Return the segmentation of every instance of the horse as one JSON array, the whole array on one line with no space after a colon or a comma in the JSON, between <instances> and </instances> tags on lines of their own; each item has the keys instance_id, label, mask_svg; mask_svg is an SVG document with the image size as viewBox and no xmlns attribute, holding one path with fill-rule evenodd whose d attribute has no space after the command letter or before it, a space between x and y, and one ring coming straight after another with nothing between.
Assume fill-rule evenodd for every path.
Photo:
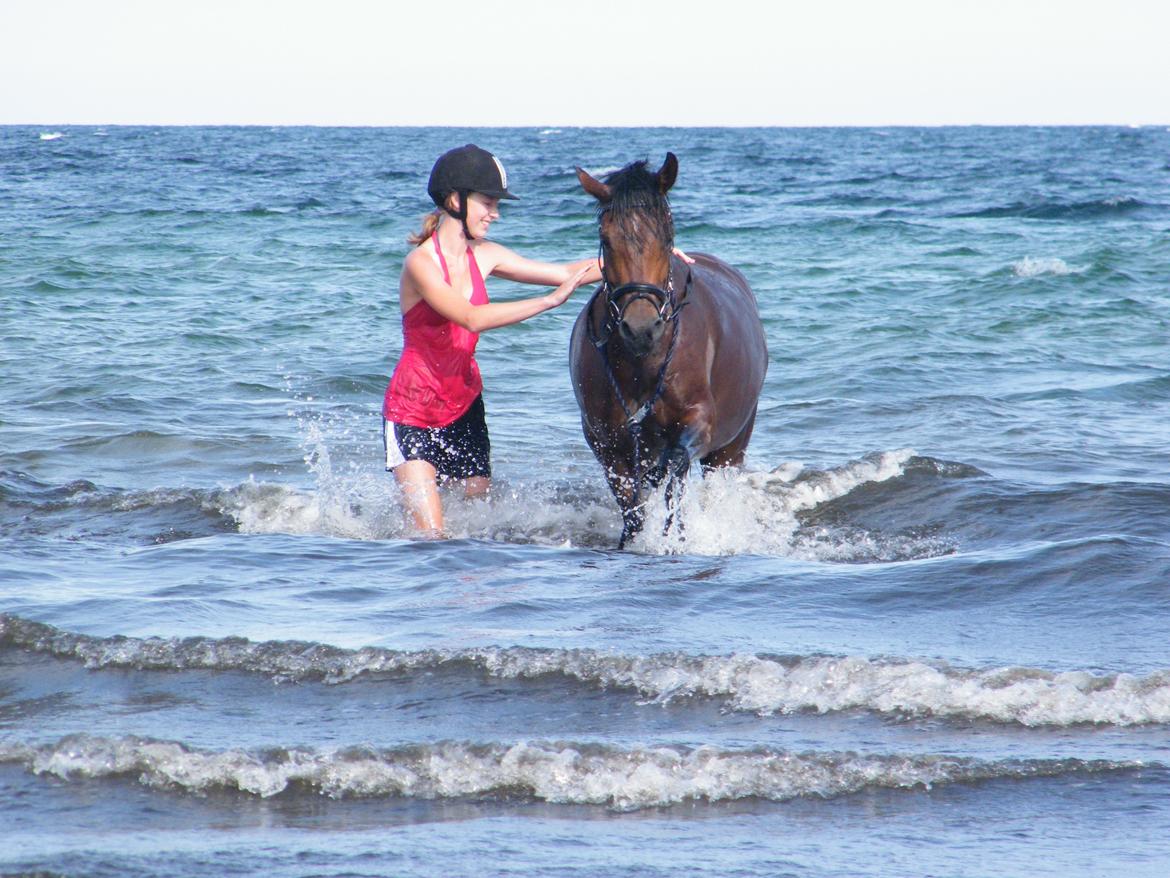
<instances>
[{"instance_id":1,"label":"horse","mask_svg":"<svg viewBox=\"0 0 1170 878\"><path fill-rule=\"evenodd\" d=\"M671 528L692 462L698 458L704 474L717 467L741 466L752 433L769 357L755 296L741 272L713 256L696 252L688 265L674 250L674 226L667 195L677 179L678 159L669 151L660 170L651 173L645 160L631 163L600 182L581 168L575 169L582 188L597 200L602 280L575 321L570 343L570 372L586 441L601 466L622 515L623 527L618 548L623 549L645 526L645 497L666 479L667 531Z\"/></svg>"}]
</instances>

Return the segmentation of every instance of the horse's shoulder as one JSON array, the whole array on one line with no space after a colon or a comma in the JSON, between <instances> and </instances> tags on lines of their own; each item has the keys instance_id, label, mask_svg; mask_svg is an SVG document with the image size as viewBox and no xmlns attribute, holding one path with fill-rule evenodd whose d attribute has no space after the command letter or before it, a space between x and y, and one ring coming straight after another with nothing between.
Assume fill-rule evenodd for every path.
<instances>
[{"instance_id":1,"label":"horse's shoulder","mask_svg":"<svg viewBox=\"0 0 1170 878\"><path fill-rule=\"evenodd\" d=\"M693 284L697 287L712 287L721 285L729 282L736 286L747 286L746 278L738 269L721 259L710 254L698 252L690 254L695 261L690 267Z\"/></svg>"}]
</instances>

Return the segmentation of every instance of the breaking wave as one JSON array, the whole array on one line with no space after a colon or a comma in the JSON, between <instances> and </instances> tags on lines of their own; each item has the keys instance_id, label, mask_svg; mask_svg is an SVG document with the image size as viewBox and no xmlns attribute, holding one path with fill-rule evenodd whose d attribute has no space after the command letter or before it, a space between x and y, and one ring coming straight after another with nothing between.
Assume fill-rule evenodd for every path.
<instances>
[{"instance_id":1,"label":"breaking wave","mask_svg":"<svg viewBox=\"0 0 1170 878\"><path fill-rule=\"evenodd\" d=\"M277 641L254 643L242 638L102 638L65 632L44 624L0 613L0 646L80 660L90 669L129 668L165 671L203 670L248 672L289 681L319 681L334 685L376 675L422 675L442 668L499 678L530 679L555 674L593 687L632 690L652 704L693 697L722 699L729 709L768 715L810 712L868 711L899 717L929 716L1035 726L1094 724L1122 726L1170 723L1170 669L1143 676L1076 671L1056 672L1024 667L963 669L911 659L846 656L690 655L679 653L631 656L586 649L545 649L512 647L403 651L372 647L351 650L313 642Z\"/></svg>"},{"instance_id":2,"label":"breaking wave","mask_svg":"<svg viewBox=\"0 0 1170 878\"><path fill-rule=\"evenodd\" d=\"M1029 278L1044 275L1064 276L1079 271L1071 267L1061 259L1056 257L1040 258L1026 257L1012 264L1013 273L1018 277Z\"/></svg>"},{"instance_id":3,"label":"breaking wave","mask_svg":"<svg viewBox=\"0 0 1170 878\"><path fill-rule=\"evenodd\" d=\"M719 802L748 798L780 801L801 797L833 798L872 788L929 789L936 785L1005 778L1020 779L1131 770L1143 767L1143 763L1068 759L987 761L939 756L862 755L855 753L799 753L761 749L744 751L676 746L622 748L581 742L525 742L480 744L444 742L387 748L356 747L324 752L305 748L205 751L176 742L129 737L105 738L76 735L45 746L0 744L0 762L19 763L31 772L69 779L130 778L145 786L198 793L224 789L265 797L301 791L338 798L530 798L552 803L601 805L622 811L661 807L689 801Z\"/></svg>"}]
</instances>

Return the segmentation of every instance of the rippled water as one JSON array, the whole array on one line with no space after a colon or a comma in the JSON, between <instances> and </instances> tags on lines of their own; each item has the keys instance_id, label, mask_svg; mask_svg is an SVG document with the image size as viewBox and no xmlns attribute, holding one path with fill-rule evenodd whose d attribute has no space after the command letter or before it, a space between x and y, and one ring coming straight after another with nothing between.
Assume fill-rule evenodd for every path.
<instances>
[{"instance_id":1,"label":"rippled water","mask_svg":"<svg viewBox=\"0 0 1170 878\"><path fill-rule=\"evenodd\" d=\"M0 128L0 849L0 872L80 875L601 874L1164 876L1170 868L1170 539L1170 367L1170 132L1164 129L304 129ZM582 437L567 373L567 335L584 294L558 311L480 339L497 490L487 502L448 498L451 541L409 540L392 480L380 469L379 400L401 343L395 288L408 234L427 207L423 183L435 154L471 139L498 153L522 201L508 206L492 237L536 259L578 259L597 250L592 199L578 189L574 165L599 173L675 151L681 170L672 200L680 247L717 254L745 272L758 297L772 359L746 469L693 480L684 502L685 535L661 536L661 505L630 552L615 551L621 520ZM523 287L492 279L493 299L522 295Z\"/></svg>"}]
</instances>

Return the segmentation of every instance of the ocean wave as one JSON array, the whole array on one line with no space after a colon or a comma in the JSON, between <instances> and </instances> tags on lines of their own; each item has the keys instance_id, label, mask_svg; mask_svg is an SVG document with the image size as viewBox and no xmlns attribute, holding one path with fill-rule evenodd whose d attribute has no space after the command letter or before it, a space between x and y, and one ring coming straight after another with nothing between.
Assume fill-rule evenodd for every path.
<instances>
[{"instance_id":1,"label":"ocean wave","mask_svg":"<svg viewBox=\"0 0 1170 878\"><path fill-rule=\"evenodd\" d=\"M998 218L1015 217L1031 219L1051 219L1068 220L1119 217L1159 207L1132 197L1116 196L1077 202L1066 202L1042 200L1032 201L1018 201L1011 204L993 207L957 214L958 218Z\"/></svg>"},{"instance_id":2,"label":"ocean wave","mask_svg":"<svg viewBox=\"0 0 1170 878\"><path fill-rule=\"evenodd\" d=\"M901 719L926 716L1034 726L1170 724L1170 669L1142 677L1124 673L1097 675L1084 671L1056 672L1024 667L965 669L910 659L849 656L689 655L681 653L630 656L585 649L544 649L513 647L402 651L373 647L346 649L313 642L285 641L252 642L243 638L103 638L71 633L10 614L0 614L0 646L80 660L90 669L129 668L166 671L205 670L257 673L288 681L317 680L336 685L370 675L422 675L444 668L500 678L521 679L557 675L594 687L631 690L655 705L693 697L721 699L733 710L767 715L812 712L872 711Z\"/></svg>"},{"instance_id":3,"label":"ocean wave","mask_svg":"<svg viewBox=\"0 0 1170 878\"><path fill-rule=\"evenodd\" d=\"M1082 269L1074 269L1057 257L1037 258L1026 257L1012 264L1012 271L1016 276L1027 278L1048 274L1058 276L1062 276L1074 273L1079 273Z\"/></svg>"},{"instance_id":4,"label":"ocean wave","mask_svg":"<svg viewBox=\"0 0 1170 878\"><path fill-rule=\"evenodd\" d=\"M162 488L131 491L122 491L101 487L88 480L78 480L62 485L47 484L18 471L0 471L0 524L10 536L27 535L65 534L72 538L82 534L87 539L112 539L122 544L129 538L145 544L157 544L174 540L207 536L236 529L234 520L221 511L221 490Z\"/></svg>"},{"instance_id":5,"label":"ocean wave","mask_svg":"<svg viewBox=\"0 0 1170 878\"><path fill-rule=\"evenodd\" d=\"M721 802L749 798L780 801L803 797L833 798L875 788L930 789L937 785L1001 779L1024 779L1134 770L1149 766L1143 763L1077 759L988 761L929 755L865 755L849 752L803 752L672 746L621 748L593 743L554 741L479 744L447 742L386 748L356 747L326 752L302 748L206 751L175 742L132 737L106 738L75 735L47 745L0 744L0 762L17 763L36 774L73 779L128 778L149 787L198 793L222 789L264 797L301 792L338 798L503 798L534 799L551 803L599 805L625 811L667 806L689 801Z\"/></svg>"}]
</instances>

